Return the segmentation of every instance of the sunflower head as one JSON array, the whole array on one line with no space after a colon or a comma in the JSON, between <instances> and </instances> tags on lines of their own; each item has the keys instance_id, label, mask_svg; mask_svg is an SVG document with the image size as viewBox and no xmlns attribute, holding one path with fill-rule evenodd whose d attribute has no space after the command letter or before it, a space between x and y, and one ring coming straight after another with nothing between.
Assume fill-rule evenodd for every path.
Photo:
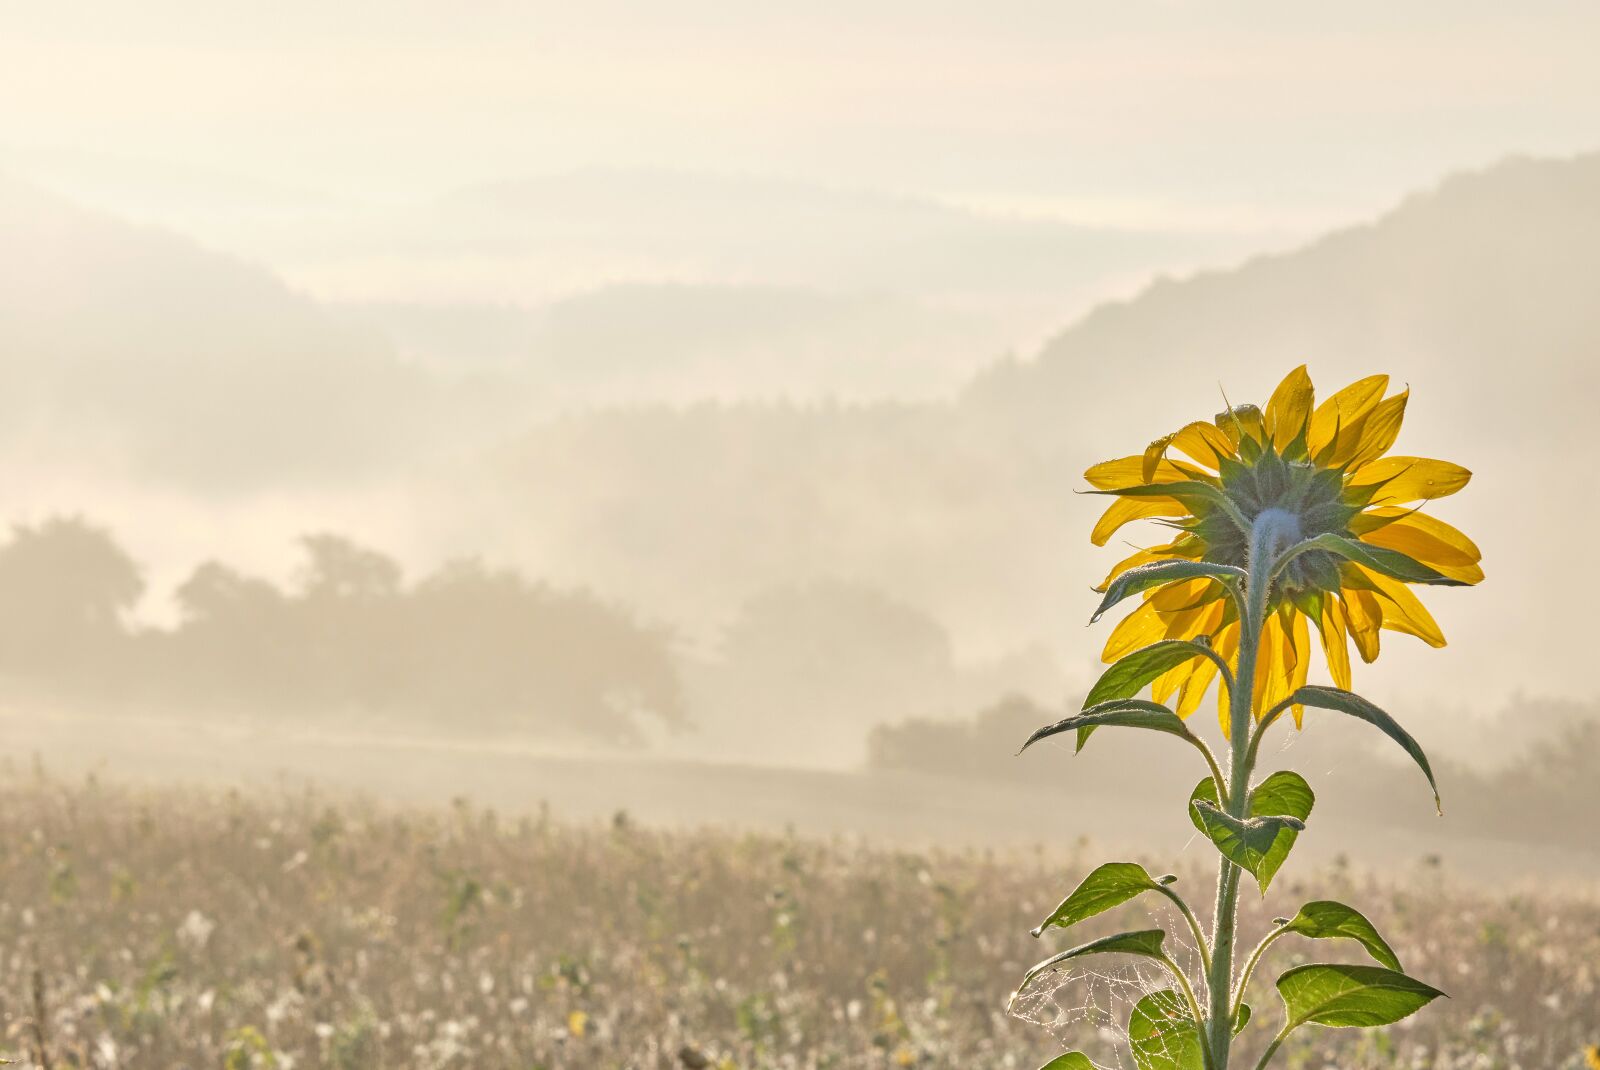
<instances>
[{"instance_id":1,"label":"sunflower head","mask_svg":"<svg viewBox=\"0 0 1600 1070\"><path fill-rule=\"evenodd\" d=\"M1367 663L1378 655L1380 629L1410 633L1437 647L1445 644L1438 625L1410 588L1416 584L1473 584L1483 579L1479 550L1463 533L1423 511L1429 502L1462 489L1471 477L1466 469L1446 461L1388 454L1399 433L1409 394L1405 390L1386 397L1388 376L1369 375L1316 404L1313 385L1303 365L1286 376L1264 407L1233 405L1210 421L1197 421L1152 442L1143 453L1095 465L1085 475L1096 491L1116 496L1090 537L1099 546L1132 520L1155 519L1175 531L1171 541L1139 550L1116 565L1100 589L1130 568L1172 558L1248 569L1251 530L1270 532L1271 556L1295 551L1270 579L1255 687L1263 711L1306 683L1310 654L1309 627L1316 627L1334 683L1350 687L1349 640ZM1220 580L1201 576L1153 588L1112 633L1103 655L1108 662L1160 639L1204 639L1230 660L1240 639L1237 610ZM1198 706L1217 669L1209 659L1199 659L1166 672L1152 685L1157 702L1178 694L1177 712L1185 717ZM1229 722L1225 692L1220 706L1225 731Z\"/></svg>"}]
</instances>

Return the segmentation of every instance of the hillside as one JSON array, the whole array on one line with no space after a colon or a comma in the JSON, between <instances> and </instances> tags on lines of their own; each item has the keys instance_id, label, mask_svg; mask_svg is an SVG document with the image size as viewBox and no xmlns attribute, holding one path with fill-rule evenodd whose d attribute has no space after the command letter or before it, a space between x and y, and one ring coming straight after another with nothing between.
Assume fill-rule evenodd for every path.
<instances>
[{"instance_id":1,"label":"hillside","mask_svg":"<svg viewBox=\"0 0 1600 1070\"><path fill-rule=\"evenodd\" d=\"M403 450L403 431L426 405L424 382L395 361L381 337L352 330L260 269L202 249L176 236L90 213L24 186L0 186L0 383L6 444L186 482L317 476L372 464Z\"/></svg>"}]
</instances>

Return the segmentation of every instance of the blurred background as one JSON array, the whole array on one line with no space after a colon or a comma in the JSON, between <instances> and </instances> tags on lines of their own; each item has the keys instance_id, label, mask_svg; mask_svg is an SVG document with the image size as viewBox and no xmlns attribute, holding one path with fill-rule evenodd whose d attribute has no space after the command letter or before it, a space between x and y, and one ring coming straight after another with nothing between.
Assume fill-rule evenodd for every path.
<instances>
[{"instance_id":1,"label":"blurred background","mask_svg":"<svg viewBox=\"0 0 1600 1070\"><path fill-rule=\"evenodd\" d=\"M1468 490L1429 507L1481 543L1487 583L1427 596L1452 645L1438 652L1393 632L1355 684L1405 723L1434 757L1448 817L1434 819L1424 784L1376 732L1316 718L1273 741L1322 796L1301 856L1339 869L1344 851L1402 881L1387 910L1414 920L1442 871L1467 885L1566 888L1558 915L1590 926L1600 862L1600 719L1587 563L1600 510L1589 465L1600 387L1600 9L1580 4L930 3L282 3L90 2L0 9L0 725L17 898L0 904L15 1053L49 1066L51 1006L75 1006L76 1065L402 1065L497 1065L489 1044L433 1023L480 920L483 933L519 931L485 904L525 903L520 879L452 854L498 812L519 817L562 893L532 891L533 964L460 973L477 1021L560 1004L507 1066L669 1066L770 1066L1003 1065L1025 1042L996 1016L1016 948L963 962L979 994L959 1030L944 995L957 959L898 960L874 943L888 873L958 960L990 878L892 851L1131 843L1199 869L1210 859L1179 814L1196 772L1184 750L1101 734L1081 757L1057 744L1014 755L1027 732L1074 709L1100 670L1090 588L1127 549L1088 545L1101 501L1079 495L1084 468L1269 390L1303 361L1323 393L1377 371L1414 390L1398 453L1448 458L1475 471ZM1441 1033L1533 1061L1446 1064L1574 1066L1595 964L1499 900L1460 900L1479 940L1439 966L1482 978ZM649 887L672 860L756 905L751 940L775 957L715 972L695 951L727 918L671 911ZM410 919L434 934L411 1019L371 994L313 1014L318 992ZM714 990L699 1011L595 996L640 974L636 928L590 912L613 900L643 912L660 994ZM849 904L866 958L805 975L806 919ZM577 828L613 845L641 824L666 830L709 825L789 839L663 841L598 869ZM813 1012L880 1061L765 1062ZM456 819L327 818L319 801L249 803L288 791L388 808L456 804ZM114 955L64 921L95 889L105 934L150 930ZM408 1039L377 1063L335 1047L374 1022ZM330 851L384 827L389 861L371 870ZM280 960L295 998L235 973ZM875 845L846 865L806 836ZM163 1033L150 1000L202 1016ZM826 885L805 915L803 872L867 885ZM838 1000L784 1010L802 989ZM168 883L147 915L124 905ZM1041 882L1031 913L1066 889Z\"/></svg>"},{"instance_id":2,"label":"blurred background","mask_svg":"<svg viewBox=\"0 0 1600 1070\"><path fill-rule=\"evenodd\" d=\"M1303 360L1324 392L1377 370L1416 390L1400 451L1447 457L1476 471L1470 491L1433 507L1482 543L1490 582L1433 601L1453 646L1438 654L1398 635L1362 680L1464 776L1489 776L1593 719L1587 580L1575 570L1598 508L1582 466L1600 366L1600 314L1590 292L1600 255L1600 77L1588 54L1598 16L1581 6L1359 5L1333 13L1154 4L1113 12L1082 5L742 7L490 4L451 14L423 5L281 4L269 18L176 0L13 12L0 51L0 142L0 467L11 534L0 547L0 662L14 747L74 761L182 759L196 729L247 726L275 744L337 735L341 745L513 747L547 778L553 803L590 779L582 764L618 758L842 771L889 767L1002 778L1095 776L1048 754L1009 759L1023 733L1092 683L1103 630L1085 631L1090 585L1119 554L1086 543L1098 501L1077 496L1084 467L1270 387ZM1330 775L1361 778L1357 758L1330 752ZM678 766L690 788L723 774Z\"/></svg>"}]
</instances>

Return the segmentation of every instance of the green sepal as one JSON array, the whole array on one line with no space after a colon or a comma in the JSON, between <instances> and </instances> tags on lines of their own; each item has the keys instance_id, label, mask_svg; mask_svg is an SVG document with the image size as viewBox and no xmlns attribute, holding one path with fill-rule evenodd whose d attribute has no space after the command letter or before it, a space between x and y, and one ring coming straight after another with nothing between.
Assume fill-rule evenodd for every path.
<instances>
[{"instance_id":1,"label":"green sepal","mask_svg":"<svg viewBox=\"0 0 1600 1070\"><path fill-rule=\"evenodd\" d=\"M1332 687L1309 685L1297 689L1289 703L1331 710L1351 715L1376 726L1404 749L1424 772L1432 790L1437 812L1442 814L1442 804L1437 784L1428 759L1419 744L1388 714L1364 698L1350 691Z\"/></svg>"},{"instance_id":2,"label":"green sepal","mask_svg":"<svg viewBox=\"0 0 1600 1070\"><path fill-rule=\"evenodd\" d=\"M1281 831L1289 829L1297 832L1305 828L1303 820L1289 816L1265 816L1240 819L1232 816L1206 800L1194 800L1190 806L1198 815L1206 834L1225 857L1260 880L1260 869Z\"/></svg>"},{"instance_id":3,"label":"green sepal","mask_svg":"<svg viewBox=\"0 0 1600 1070\"><path fill-rule=\"evenodd\" d=\"M1444 993L1397 971L1369 966L1312 963L1291 969L1278 978L1277 987L1286 1007L1287 1021L1285 1032L1305 1024L1366 1028L1388 1025L1407 1017Z\"/></svg>"},{"instance_id":4,"label":"green sepal","mask_svg":"<svg viewBox=\"0 0 1600 1070\"><path fill-rule=\"evenodd\" d=\"M1465 582L1451 578L1399 551L1366 543L1334 533L1324 533L1301 543L1290 550L1289 555L1320 550L1340 557L1404 582L1429 585L1456 586L1468 586Z\"/></svg>"},{"instance_id":5,"label":"green sepal","mask_svg":"<svg viewBox=\"0 0 1600 1070\"><path fill-rule=\"evenodd\" d=\"M1132 1011L1128 1027L1128 1039L1134 1063L1139 1070L1204 1070L1204 1057L1199 1027L1186 1003L1175 991L1168 989L1153 993L1139 1000Z\"/></svg>"},{"instance_id":6,"label":"green sepal","mask_svg":"<svg viewBox=\"0 0 1600 1070\"><path fill-rule=\"evenodd\" d=\"M1109 584L1100 604L1091 617L1091 624L1096 622L1111 608L1123 600L1148 589L1169 583L1198 578L1210 578L1222 581L1243 581L1247 576L1246 571L1236 566L1183 559L1152 562L1126 570Z\"/></svg>"},{"instance_id":7,"label":"green sepal","mask_svg":"<svg viewBox=\"0 0 1600 1070\"><path fill-rule=\"evenodd\" d=\"M1315 804L1315 794L1303 777L1293 771L1283 770L1269 775L1249 792L1246 811L1250 817L1293 817L1304 823L1309 817ZM1263 894L1287 858L1297 839L1300 830L1290 827L1281 828L1254 875ZM1220 805L1214 781L1208 777L1200 782L1191 794L1190 819L1198 830L1210 834L1193 805L1198 800L1216 807Z\"/></svg>"},{"instance_id":8,"label":"green sepal","mask_svg":"<svg viewBox=\"0 0 1600 1070\"><path fill-rule=\"evenodd\" d=\"M1124 497L1170 497L1193 508L1197 505L1231 505L1223 491L1217 486L1197 480L1177 480L1160 483L1143 483L1121 488L1089 490L1085 493L1100 495Z\"/></svg>"},{"instance_id":9,"label":"green sepal","mask_svg":"<svg viewBox=\"0 0 1600 1070\"><path fill-rule=\"evenodd\" d=\"M1158 890L1164 885L1153 879L1140 864L1128 862L1109 862L1101 865L1091 872L1031 934L1038 938L1046 928L1053 926L1066 928L1120 905L1148 891Z\"/></svg>"},{"instance_id":10,"label":"green sepal","mask_svg":"<svg viewBox=\"0 0 1600 1070\"><path fill-rule=\"evenodd\" d=\"M1399 971L1403 968L1394 952L1368 919L1349 906L1333 901L1313 901L1302 906L1297 914L1284 927L1284 931L1315 939L1351 939L1360 943L1374 959L1390 970Z\"/></svg>"}]
</instances>

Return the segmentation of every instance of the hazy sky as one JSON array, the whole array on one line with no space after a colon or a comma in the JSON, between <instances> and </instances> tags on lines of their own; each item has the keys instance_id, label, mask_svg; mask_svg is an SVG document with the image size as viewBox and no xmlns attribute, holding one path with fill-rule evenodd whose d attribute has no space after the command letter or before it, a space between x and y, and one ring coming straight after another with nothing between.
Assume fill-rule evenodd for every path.
<instances>
[{"instance_id":1,"label":"hazy sky","mask_svg":"<svg viewBox=\"0 0 1600 1070\"><path fill-rule=\"evenodd\" d=\"M1600 134L1600 8L1590 4L1348 3L1340 5L870 2L744 5L718 0L655 4L517 2L462 5L291 0L266 5L170 0L28 4L6 1L0 59L0 168L97 184L114 205L119 185L169 184L199 211L207 198L375 200L427 196L463 185L587 166L646 167L782 176L932 195L988 206L1136 225L1308 231L1384 208L1398 192L1514 151L1564 154L1593 146Z\"/></svg>"}]
</instances>

